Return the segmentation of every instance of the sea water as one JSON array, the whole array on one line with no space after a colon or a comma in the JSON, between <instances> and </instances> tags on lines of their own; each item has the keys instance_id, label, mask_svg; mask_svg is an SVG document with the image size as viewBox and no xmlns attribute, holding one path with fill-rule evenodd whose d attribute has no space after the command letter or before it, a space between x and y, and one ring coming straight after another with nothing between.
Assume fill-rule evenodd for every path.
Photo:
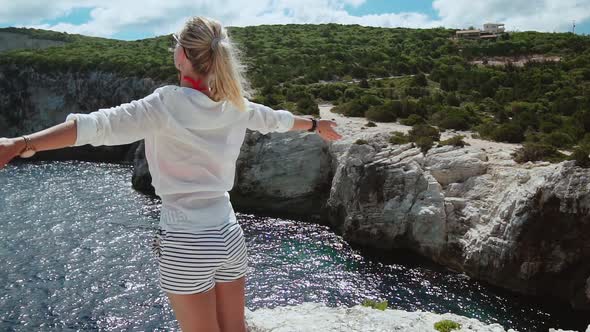
<instances>
[{"instance_id":1,"label":"sea water","mask_svg":"<svg viewBox=\"0 0 590 332\"><path fill-rule=\"evenodd\" d=\"M161 202L157 197L149 197L131 188L132 165L96 163L77 161L39 161L27 163L13 163L0 171L0 331L67 331L90 330L113 331L162 331L179 330L166 296L158 287L157 261L150 249L152 237L157 227ZM256 216L237 212L237 217L244 230L249 254L249 270L246 287L246 304L249 309L294 305L304 302L322 302L329 306L354 306L366 299L387 300L390 308L441 313L449 312L523 331L547 331L549 327L581 328L584 316L571 311L566 304L547 305L534 298L516 295L489 287L466 276L421 263L417 256L409 254L402 258L382 259L353 247L325 226L283 219Z\"/></svg>"}]
</instances>

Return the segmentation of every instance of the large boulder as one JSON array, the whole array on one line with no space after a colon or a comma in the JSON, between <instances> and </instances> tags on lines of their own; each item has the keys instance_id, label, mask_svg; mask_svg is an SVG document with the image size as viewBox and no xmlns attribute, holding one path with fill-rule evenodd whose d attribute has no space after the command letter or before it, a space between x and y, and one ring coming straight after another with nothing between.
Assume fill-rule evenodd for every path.
<instances>
[{"instance_id":1,"label":"large boulder","mask_svg":"<svg viewBox=\"0 0 590 332\"><path fill-rule=\"evenodd\" d=\"M237 162L234 188L230 193L234 206L238 209L266 215L277 215L309 218L318 221L328 196L332 177L332 160L327 144L316 135L297 132L263 134L248 131Z\"/></svg>"},{"instance_id":2,"label":"large boulder","mask_svg":"<svg viewBox=\"0 0 590 332\"><path fill-rule=\"evenodd\" d=\"M383 249L409 248L435 261L496 285L524 293L557 297L570 302L575 309L590 309L589 283L590 269L590 171L577 167L571 162L556 164L545 163L518 165L511 160L494 157L493 162L483 150L475 148L438 147L430 150L425 156L413 145L387 145L377 138L366 144L352 144L340 158L327 204L327 214L330 224L352 242Z\"/></svg>"},{"instance_id":3,"label":"large boulder","mask_svg":"<svg viewBox=\"0 0 590 332\"><path fill-rule=\"evenodd\" d=\"M257 132L248 131L237 161L234 187L230 193L232 203L237 210L265 215L287 216L318 221L327 200L332 177L332 161L327 144L316 135L294 132L261 134ZM143 144L138 147L134 162L135 168L132 180L135 189L148 193L153 193L154 189L151 185L151 178L145 157L145 150Z\"/></svg>"}]
</instances>

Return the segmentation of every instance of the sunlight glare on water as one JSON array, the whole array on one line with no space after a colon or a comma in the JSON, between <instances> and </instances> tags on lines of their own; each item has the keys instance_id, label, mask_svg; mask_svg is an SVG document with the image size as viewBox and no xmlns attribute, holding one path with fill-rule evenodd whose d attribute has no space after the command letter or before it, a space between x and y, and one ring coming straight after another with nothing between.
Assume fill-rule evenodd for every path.
<instances>
[{"instance_id":1,"label":"sunlight glare on water","mask_svg":"<svg viewBox=\"0 0 590 332\"><path fill-rule=\"evenodd\" d=\"M0 331L63 330L90 330L113 331L136 330L161 331L179 330L170 306L158 283L157 261L150 250L151 240L158 223L160 207L159 199L140 194L131 188L131 165L69 161L65 162L39 162L12 164L0 171L0 257L3 263L0 273L3 289L0 295ZM249 254L249 270L246 289L247 305L251 310L309 302L323 302L330 306L353 306L368 298L377 300L388 299L390 308L454 313L524 331L534 331L551 327L564 327L570 319L524 298L494 291L463 275L428 268L420 265L386 264L363 256L340 237L324 226L237 213L238 219L244 230Z\"/></svg>"}]
</instances>

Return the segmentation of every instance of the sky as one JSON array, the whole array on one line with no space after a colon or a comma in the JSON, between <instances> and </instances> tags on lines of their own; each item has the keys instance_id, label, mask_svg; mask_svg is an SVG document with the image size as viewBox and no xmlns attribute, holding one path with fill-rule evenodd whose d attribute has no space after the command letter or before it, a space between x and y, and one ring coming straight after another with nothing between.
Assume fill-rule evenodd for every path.
<instances>
[{"instance_id":1,"label":"sky","mask_svg":"<svg viewBox=\"0 0 590 332\"><path fill-rule=\"evenodd\" d=\"M208 16L216 19L226 26L243 26L267 24L313 23L328 23L357 24L369 26L422 28L440 27L455 28L481 27L486 22L505 23L507 31L530 31L561 32L571 31L575 20L575 33L590 34L590 0L248 0L139 0L54 0L50 1L32 0L0 0L0 26L29 27L117 39L132 40L167 34L178 31L189 16Z\"/></svg>"}]
</instances>

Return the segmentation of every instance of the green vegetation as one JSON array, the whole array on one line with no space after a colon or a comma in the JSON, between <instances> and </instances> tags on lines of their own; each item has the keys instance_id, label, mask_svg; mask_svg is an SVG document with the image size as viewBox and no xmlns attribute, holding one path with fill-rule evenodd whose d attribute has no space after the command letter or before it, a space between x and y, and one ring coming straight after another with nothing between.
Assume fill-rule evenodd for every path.
<instances>
[{"instance_id":1,"label":"green vegetation","mask_svg":"<svg viewBox=\"0 0 590 332\"><path fill-rule=\"evenodd\" d=\"M365 299L362 303L361 305L366 307L370 307L374 309L383 310L387 309L388 305L388 301L387 300L380 302L374 301L376 300Z\"/></svg>"},{"instance_id":2,"label":"green vegetation","mask_svg":"<svg viewBox=\"0 0 590 332\"><path fill-rule=\"evenodd\" d=\"M70 70L77 71L99 70L116 72L132 76L149 77L159 80L172 82L177 80L172 55L168 49L171 45L170 36L165 36L135 41L125 41L110 39L98 38L32 29L0 28L0 32L20 32L35 38L66 41L65 46L57 46L39 50L21 49L0 53L0 65L6 64L29 65L42 72L66 71Z\"/></svg>"},{"instance_id":3,"label":"green vegetation","mask_svg":"<svg viewBox=\"0 0 590 332\"><path fill-rule=\"evenodd\" d=\"M423 124L419 124L412 127L408 134L411 141L415 141L421 137L425 137L429 138L434 141L436 141L440 140L440 133L438 129L434 127L427 125Z\"/></svg>"},{"instance_id":4,"label":"green vegetation","mask_svg":"<svg viewBox=\"0 0 590 332\"><path fill-rule=\"evenodd\" d=\"M455 30L442 28L430 29L379 28L354 25L323 24L319 25L271 25L230 29L230 34L242 50L249 77L256 92L255 101L280 109L288 109L300 114L318 115L317 101L335 103L335 111L347 116L366 117L369 121L386 122L398 121L413 126L420 124L436 126L441 129L472 130L484 139L513 143L534 143L570 150L590 140L590 36L559 33L516 32L505 35L501 40L452 40ZM76 71L100 69L176 83L176 74L168 48L171 44L170 35L135 41L124 41L64 34L40 30L8 28L0 31L21 32L38 38L68 41L66 45L38 50L15 50L0 54L0 64L28 65L45 72L72 70ZM511 57L539 54L561 57L561 61L531 62L518 66L508 60L505 66L476 66L470 62L494 56ZM421 146L428 146L428 139L420 139Z\"/></svg>"},{"instance_id":5,"label":"green vegetation","mask_svg":"<svg viewBox=\"0 0 590 332\"><path fill-rule=\"evenodd\" d=\"M586 168L590 168L590 145L586 146L582 146L578 147L575 149L570 157L571 160L575 160L576 165L582 167Z\"/></svg>"},{"instance_id":6,"label":"green vegetation","mask_svg":"<svg viewBox=\"0 0 590 332\"><path fill-rule=\"evenodd\" d=\"M519 149L513 153L514 160L519 163L540 161L560 162L566 159L565 155L558 151L558 149L551 145L543 143L537 143L527 142Z\"/></svg>"},{"instance_id":7,"label":"green vegetation","mask_svg":"<svg viewBox=\"0 0 590 332\"><path fill-rule=\"evenodd\" d=\"M408 136L404 133L400 132L392 132L393 135L390 137L389 142L393 144L406 144L410 142L410 140Z\"/></svg>"},{"instance_id":8,"label":"green vegetation","mask_svg":"<svg viewBox=\"0 0 590 332\"><path fill-rule=\"evenodd\" d=\"M359 145L363 145L368 144L368 141L367 141L363 139L357 139L355 142L355 144Z\"/></svg>"},{"instance_id":9,"label":"green vegetation","mask_svg":"<svg viewBox=\"0 0 590 332\"><path fill-rule=\"evenodd\" d=\"M433 137L423 136L419 136L414 139L414 144L415 142L416 146L420 148L423 154L426 154L429 149L433 147L435 141L431 138Z\"/></svg>"},{"instance_id":10,"label":"green vegetation","mask_svg":"<svg viewBox=\"0 0 590 332\"><path fill-rule=\"evenodd\" d=\"M389 142L393 144L404 144L412 142L421 149L424 154L434 145L434 142L440 141L440 133L438 129L432 126L424 124L418 124L414 125L407 135L401 132L392 132L392 136L390 137Z\"/></svg>"},{"instance_id":11,"label":"green vegetation","mask_svg":"<svg viewBox=\"0 0 590 332\"><path fill-rule=\"evenodd\" d=\"M454 330L458 330L461 329L461 325L458 323L451 320L443 320L434 324L434 327L437 331L442 332L450 332Z\"/></svg>"},{"instance_id":12,"label":"green vegetation","mask_svg":"<svg viewBox=\"0 0 590 332\"><path fill-rule=\"evenodd\" d=\"M411 114L409 117L401 120L400 121L401 124L409 126L413 126L417 124L425 124L426 122L426 120L422 117L419 115L415 114Z\"/></svg>"},{"instance_id":13,"label":"green vegetation","mask_svg":"<svg viewBox=\"0 0 590 332\"><path fill-rule=\"evenodd\" d=\"M31 28L19 28L9 27L0 29L0 32L6 32L24 34L34 39L39 39L59 41L69 42L73 42L80 39L91 39L92 37L83 36L57 32L48 30L37 29Z\"/></svg>"},{"instance_id":14,"label":"green vegetation","mask_svg":"<svg viewBox=\"0 0 590 332\"><path fill-rule=\"evenodd\" d=\"M466 145L470 145L462 140L465 138L465 137L461 135L456 135L446 140L440 141L440 145L450 145L454 146L463 147Z\"/></svg>"}]
</instances>

